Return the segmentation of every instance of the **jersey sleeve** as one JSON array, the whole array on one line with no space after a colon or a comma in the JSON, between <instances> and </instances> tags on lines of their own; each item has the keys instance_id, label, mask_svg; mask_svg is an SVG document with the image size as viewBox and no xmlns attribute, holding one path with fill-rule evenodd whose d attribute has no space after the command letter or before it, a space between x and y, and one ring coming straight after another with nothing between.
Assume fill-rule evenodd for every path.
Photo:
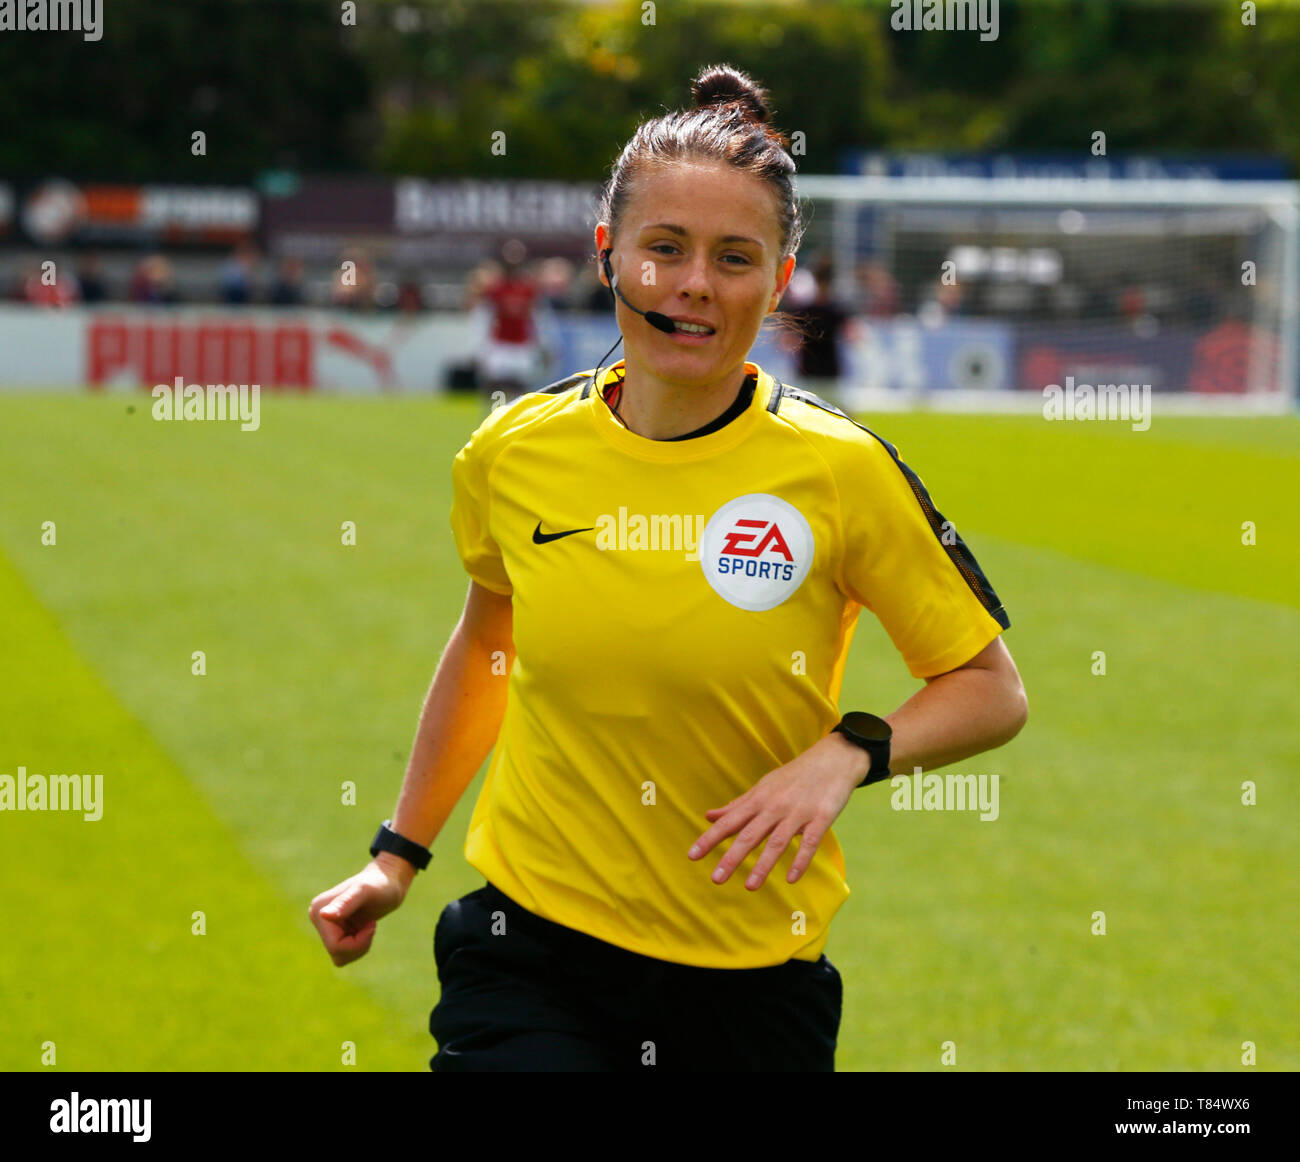
<instances>
[{"instance_id":1,"label":"jersey sleeve","mask_svg":"<svg viewBox=\"0 0 1300 1162\"><path fill-rule=\"evenodd\" d=\"M483 460L482 431L475 433L454 459L452 467L453 499L450 521L457 550L466 571L474 581L498 595L510 595L513 590L500 549L490 533L490 496L487 484L487 472Z\"/></svg>"},{"instance_id":2,"label":"jersey sleeve","mask_svg":"<svg viewBox=\"0 0 1300 1162\"><path fill-rule=\"evenodd\" d=\"M900 460L893 445L864 430L864 439L855 446L839 483L845 544L842 577L845 593L878 617L914 678L934 677L967 663L1011 623L990 583L953 525L936 508L919 476Z\"/></svg>"}]
</instances>

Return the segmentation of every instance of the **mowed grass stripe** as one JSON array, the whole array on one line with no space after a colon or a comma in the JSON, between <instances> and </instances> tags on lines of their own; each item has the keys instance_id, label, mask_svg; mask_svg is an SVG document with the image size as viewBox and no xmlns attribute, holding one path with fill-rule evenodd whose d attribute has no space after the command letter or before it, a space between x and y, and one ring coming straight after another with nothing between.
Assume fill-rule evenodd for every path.
<instances>
[{"instance_id":1,"label":"mowed grass stripe","mask_svg":"<svg viewBox=\"0 0 1300 1162\"><path fill-rule=\"evenodd\" d=\"M176 756L256 867L275 881L294 908L365 866L369 840L395 803L422 699L469 586L449 534L450 461L481 412L473 402L385 401L263 396L261 430L248 433L216 424L165 424L150 420L145 397L0 397L0 415L12 425L13 453L0 469L8 504L0 510L0 541L116 694L168 752ZM343 972L418 1025L438 998L430 938L442 904L483 884L459 855L477 784L466 795L437 849L439 858L418 880L403 908L382 923L373 952ZM58 520L58 547L39 545L40 524ZM206 651L206 677L191 676L192 651ZM341 544L342 521L356 521L357 546ZM354 805L344 803L344 782L354 787Z\"/></svg>"},{"instance_id":2,"label":"mowed grass stripe","mask_svg":"<svg viewBox=\"0 0 1300 1162\"><path fill-rule=\"evenodd\" d=\"M1115 422L1047 422L1040 417L901 414L863 417L863 422L894 444L903 460L919 472L944 515L964 534L975 533L973 548L978 558L978 533L984 532L1198 589L1234 594L1300 607L1300 525L1294 500L1300 493L1300 451L1285 444L1282 434L1300 435L1296 418L1190 420L1157 418L1145 433ZM1255 522L1255 545L1242 544L1244 521Z\"/></svg>"},{"instance_id":3,"label":"mowed grass stripe","mask_svg":"<svg viewBox=\"0 0 1300 1162\"><path fill-rule=\"evenodd\" d=\"M102 818L92 822L73 812L0 812L0 880L5 884L6 950L0 961L0 993L5 999L5 1036L0 1042L0 1069L42 1070L42 1043L54 1042L57 1069L79 1071L170 1070L342 1070L342 1042L355 1041L360 1069L419 1069L433 1045L406 1016L396 1014L344 979L305 935L299 911L248 863L238 844L143 724L120 705L5 559L0 556L0 608L4 609L6 647L0 684L0 772L103 775ZM192 913L205 913L207 935L192 935Z\"/></svg>"}]
</instances>

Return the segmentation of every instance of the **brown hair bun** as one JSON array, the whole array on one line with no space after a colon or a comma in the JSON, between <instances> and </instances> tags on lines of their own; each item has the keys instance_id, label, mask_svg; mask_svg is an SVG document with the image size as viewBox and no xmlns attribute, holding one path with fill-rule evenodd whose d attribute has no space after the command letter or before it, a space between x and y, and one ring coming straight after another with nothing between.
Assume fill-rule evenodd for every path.
<instances>
[{"instance_id":1,"label":"brown hair bun","mask_svg":"<svg viewBox=\"0 0 1300 1162\"><path fill-rule=\"evenodd\" d=\"M711 65L704 68L692 83L692 92L697 109L736 102L748 119L764 124L769 121L770 113L767 101L768 93L746 75L727 65Z\"/></svg>"}]
</instances>

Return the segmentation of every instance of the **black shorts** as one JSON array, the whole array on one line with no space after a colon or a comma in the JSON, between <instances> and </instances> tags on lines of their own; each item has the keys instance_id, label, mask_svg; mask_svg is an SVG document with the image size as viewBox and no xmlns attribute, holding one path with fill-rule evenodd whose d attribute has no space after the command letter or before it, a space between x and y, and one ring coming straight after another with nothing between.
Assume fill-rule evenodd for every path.
<instances>
[{"instance_id":1,"label":"black shorts","mask_svg":"<svg viewBox=\"0 0 1300 1162\"><path fill-rule=\"evenodd\" d=\"M440 1048L430 1061L432 1071L685 1071L689 1072L832 1071L842 1005L841 976L826 956L754 969L714 969L683 965L633 953L532 914L489 884L446 905L434 934L434 955L442 991L428 1024Z\"/></svg>"}]
</instances>

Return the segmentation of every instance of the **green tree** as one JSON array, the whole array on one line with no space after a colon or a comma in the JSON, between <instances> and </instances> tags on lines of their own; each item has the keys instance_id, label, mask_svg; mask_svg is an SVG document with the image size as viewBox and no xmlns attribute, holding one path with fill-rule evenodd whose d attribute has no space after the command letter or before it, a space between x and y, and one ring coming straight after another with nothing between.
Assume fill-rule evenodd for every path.
<instances>
[{"instance_id":1,"label":"green tree","mask_svg":"<svg viewBox=\"0 0 1300 1162\"><path fill-rule=\"evenodd\" d=\"M245 179L272 165L352 171L369 163L373 136L371 75L358 53L356 31L342 26L339 5L329 0L199 0L114 0L104 5L102 40L89 42L73 32L8 32L0 35L0 172L8 175L209 181ZM191 134L198 129L207 133L206 157L191 154Z\"/></svg>"}]
</instances>

